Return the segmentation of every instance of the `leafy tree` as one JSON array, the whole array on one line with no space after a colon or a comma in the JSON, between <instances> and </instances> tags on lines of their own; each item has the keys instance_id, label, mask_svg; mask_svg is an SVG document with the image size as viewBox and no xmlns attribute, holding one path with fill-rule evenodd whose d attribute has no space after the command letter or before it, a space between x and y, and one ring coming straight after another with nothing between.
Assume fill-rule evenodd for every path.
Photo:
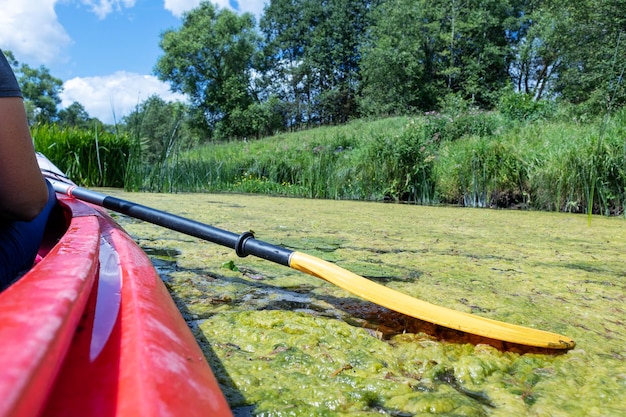
<instances>
[{"instance_id":1,"label":"leafy tree","mask_svg":"<svg viewBox=\"0 0 626 417\"><path fill-rule=\"evenodd\" d=\"M19 65L19 64L11 50L3 50L3 53L7 59L8 62L11 66L15 73L16 72L17 72Z\"/></svg>"},{"instance_id":2,"label":"leafy tree","mask_svg":"<svg viewBox=\"0 0 626 417\"><path fill-rule=\"evenodd\" d=\"M307 52L307 56L313 67L317 76L317 85L320 93L316 99L319 116L322 123L344 123L357 114L356 98L358 91L360 79L360 53L359 49L368 24L368 13L372 2L367 0L331 0L324 3L318 12L316 26L314 31L311 45Z\"/></svg>"},{"instance_id":3,"label":"leafy tree","mask_svg":"<svg viewBox=\"0 0 626 417\"><path fill-rule=\"evenodd\" d=\"M82 129L94 129L96 126L101 131L105 130L102 122L96 118L92 118L88 113L82 104L78 102L74 102L65 109L61 109L58 113L58 119L57 123L64 127L76 127Z\"/></svg>"},{"instance_id":4,"label":"leafy tree","mask_svg":"<svg viewBox=\"0 0 626 417\"><path fill-rule=\"evenodd\" d=\"M423 25L423 3L413 0L393 0L384 3L373 14L373 25L370 29L369 36L362 46L363 58L361 67L363 83L359 109L365 114L405 114L420 109L430 109L436 105L437 91L443 87L441 81L433 79L433 41L427 34L428 27Z\"/></svg>"},{"instance_id":5,"label":"leafy tree","mask_svg":"<svg viewBox=\"0 0 626 417\"><path fill-rule=\"evenodd\" d=\"M311 94L313 74L311 66L305 59L305 52L310 44L312 27L309 22L316 11L309 8L313 3L300 0L272 0L266 8L260 23L260 28L265 37L264 63L263 71L271 92L276 97L288 104L290 109L287 114L286 127L299 127L308 122L312 119L313 111Z\"/></svg>"},{"instance_id":6,"label":"leafy tree","mask_svg":"<svg viewBox=\"0 0 626 417\"><path fill-rule=\"evenodd\" d=\"M173 90L190 96L195 124L203 129L208 136L217 128L226 134L232 131L232 127L235 122L232 118L233 112L244 110L257 101L250 88L253 71L253 61L258 49L259 36L255 29L254 17L248 13L239 16L229 10L221 10L208 1L203 1L199 7L183 15L183 26L178 30L169 30L162 34L160 44L165 54L157 61L155 72L161 80L169 82Z\"/></svg>"},{"instance_id":7,"label":"leafy tree","mask_svg":"<svg viewBox=\"0 0 626 417\"><path fill-rule=\"evenodd\" d=\"M243 110L236 109L233 113L232 117L233 121L232 131L230 136L246 138L251 137L258 138L274 134L283 130L286 123L285 118L285 106L276 96L272 96L262 102L252 104Z\"/></svg>"},{"instance_id":8,"label":"leafy tree","mask_svg":"<svg viewBox=\"0 0 626 417\"><path fill-rule=\"evenodd\" d=\"M566 7L559 2L547 0L549 13L562 17L567 12L567 34L560 41L565 45L562 55L563 64L558 68L558 77L555 87L556 92L565 99L575 104L586 103L592 112L626 104L626 89L623 80L626 69L626 2L622 0L579 0L568 2Z\"/></svg>"},{"instance_id":9,"label":"leafy tree","mask_svg":"<svg viewBox=\"0 0 626 417\"><path fill-rule=\"evenodd\" d=\"M508 71L509 64L512 59L509 41L506 35L519 10L509 0L490 0L484 1L470 0L463 2L457 0L449 2L448 21L449 27L444 29L450 40L449 52L450 62L450 67L442 72L448 77L447 87L454 92L458 92L476 106L490 109L497 101L496 93L509 82Z\"/></svg>"},{"instance_id":10,"label":"leafy tree","mask_svg":"<svg viewBox=\"0 0 626 417\"><path fill-rule=\"evenodd\" d=\"M273 88L275 95L289 102L293 111L288 121L291 126L309 125L320 123L341 123L357 115L356 99L360 83L360 46L368 24L368 16L374 2L370 0L330 0L321 2L314 0L272 0L266 8L260 26L265 38L267 55L273 64L268 71L274 81Z\"/></svg>"},{"instance_id":11,"label":"leafy tree","mask_svg":"<svg viewBox=\"0 0 626 417\"><path fill-rule=\"evenodd\" d=\"M376 10L366 43L363 48L363 79L361 107L365 113L403 113L415 110L433 110L447 95L454 94L476 106L489 108L498 101L494 93L507 84L509 63L513 59L507 34L520 8L508 0L467 1L453 0L387 0Z\"/></svg>"},{"instance_id":12,"label":"leafy tree","mask_svg":"<svg viewBox=\"0 0 626 417\"><path fill-rule=\"evenodd\" d=\"M518 91L533 95L536 101L546 97L558 97L575 104L586 103L589 111L596 113L608 105L621 106L626 102L626 92L622 81L626 64L626 2L622 0L573 0L565 3L553 0L526 1L524 14L520 15L519 40L515 49L516 59L511 68L511 77Z\"/></svg>"},{"instance_id":13,"label":"leafy tree","mask_svg":"<svg viewBox=\"0 0 626 417\"><path fill-rule=\"evenodd\" d=\"M571 47L570 41L572 28L576 25L568 5L562 3L550 5L551 1L540 0L528 2L523 13L520 17L516 34L518 41L514 44L513 49L516 54L516 59L511 66L510 74L517 91L525 95L529 95L540 101L545 96L552 96L556 93L555 84L565 63L566 50Z\"/></svg>"},{"instance_id":14,"label":"leafy tree","mask_svg":"<svg viewBox=\"0 0 626 417\"><path fill-rule=\"evenodd\" d=\"M62 90L63 81L51 75L49 69L43 66L36 68L32 68L26 64L22 64L19 68L18 79L24 99L30 124L39 123L51 123L56 121L57 117L57 107L61 100L59 95Z\"/></svg>"},{"instance_id":15,"label":"leafy tree","mask_svg":"<svg viewBox=\"0 0 626 417\"><path fill-rule=\"evenodd\" d=\"M175 146L183 146L193 144L193 140L188 125L188 109L185 104L178 102L166 102L157 95L153 95L138 105L136 109L123 119L123 123L129 135L140 142L143 162L152 163L165 160Z\"/></svg>"}]
</instances>

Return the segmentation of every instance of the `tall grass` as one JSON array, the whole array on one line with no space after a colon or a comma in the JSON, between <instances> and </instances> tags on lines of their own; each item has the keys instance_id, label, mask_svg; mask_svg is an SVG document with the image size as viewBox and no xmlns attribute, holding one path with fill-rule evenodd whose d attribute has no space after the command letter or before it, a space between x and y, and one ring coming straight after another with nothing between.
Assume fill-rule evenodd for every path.
<instances>
[{"instance_id":1,"label":"tall grass","mask_svg":"<svg viewBox=\"0 0 626 417\"><path fill-rule=\"evenodd\" d=\"M437 188L443 201L450 203L454 202L469 207L509 207L513 205L528 205L528 168L522 155L508 142L499 137L490 137L470 136L454 142L445 143L442 147L437 167L439 171Z\"/></svg>"},{"instance_id":2,"label":"tall grass","mask_svg":"<svg viewBox=\"0 0 626 417\"><path fill-rule=\"evenodd\" d=\"M92 130L87 130L75 128L61 128L55 125L37 125L31 130L36 150L44 154L60 169L76 182L86 186L101 186L122 187L124 183L127 160L129 152L129 141L126 136L104 131L98 131L97 127Z\"/></svg>"},{"instance_id":3,"label":"tall grass","mask_svg":"<svg viewBox=\"0 0 626 417\"><path fill-rule=\"evenodd\" d=\"M157 166L143 167L134 181L138 189L175 192L179 191L248 192L316 198L402 201L423 204L441 203L477 207L524 207L545 210L586 212L588 202L594 197L593 212L605 214L622 214L626 197L626 110L614 115L606 129L602 143L598 143L599 125L596 121L583 124L567 119L521 121L504 117L498 113L465 112L458 114L431 114L414 118L395 118L372 121L358 120L342 126L321 128L276 136L258 141L216 143L173 154ZM597 178L593 185L589 178Z\"/></svg>"},{"instance_id":4,"label":"tall grass","mask_svg":"<svg viewBox=\"0 0 626 417\"><path fill-rule=\"evenodd\" d=\"M591 119L582 124L564 111L548 119L518 120L496 112L473 112L429 114L413 118L403 117L369 121L357 120L342 126L320 128L284 134L260 140L213 143L187 149L178 144L173 136L167 151L157 160L151 159L149 164L142 156L142 142L99 132L96 142L95 132L62 131L54 127L42 126L34 130L37 146L77 181L86 185L124 186L128 189L164 192L230 192L259 193L314 198L395 201L423 204L451 204L476 207L520 207L550 211L589 212L614 215L623 213L626 202L626 108L612 115L608 124Z\"/></svg>"},{"instance_id":5,"label":"tall grass","mask_svg":"<svg viewBox=\"0 0 626 417\"><path fill-rule=\"evenodd\" d=\"M403 118L367 122L362 120L338 127L324 127L301 132L283 134L259 141L217 143L179 152L162 162L173 181L168 191L189 191L198 192L213 191L258 192L315 198L349 199L374 199L369 186L364 187L361 175L362 144L369 143L372 137L395 135L407 121ZM151 184L159 181L164 175L155 173L153 169L144 168L132 182L142 184L136 189L153 190Z\"/></svg>"},{"instance_id":6,"label":"tall grass","mask_svg":"<svg viewBox=\"0 0 626 417\"><path fill-rule=\"evenodd\" d=\"M535 198L533 206L539 209L574 212L588 212L591 202L593 212L603 214L623 214L626 200L626 112L621 110L606 129L604 137L600 142L600 125L575 126L563 124L554 124L543 128L540 133L552 139L533 149L530 169L532 193Z\"/></svg>"}]
</instances>

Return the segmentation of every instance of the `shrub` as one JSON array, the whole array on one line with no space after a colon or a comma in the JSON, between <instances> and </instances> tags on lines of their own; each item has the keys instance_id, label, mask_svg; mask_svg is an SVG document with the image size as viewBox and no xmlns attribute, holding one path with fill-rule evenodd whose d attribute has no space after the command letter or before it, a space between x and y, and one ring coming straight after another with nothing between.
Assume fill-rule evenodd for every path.
<instances>
[{"instance_id":1,"label":"shrub","mask_svg":"<svg viewBox=\"0 0 626 417\"><path fill-rule=\"evenodd\" d=\"M443 142L448 141L454 141L466 136L490 136L496 134L502 123L498 113L473 110L471 111L455 114L451 114L431 112L426 114L421 122L421 127L424 131L424 135Z\"/></svg>"},{"instance_id":2,"label":"shrub","mask_svg":"<svg viewBox=\"0 0 626 417\"><path fill-rule=\"evenodd\" d=\"M512 147L498 138L480 137L474 136L443 145L437 166L438 190L443 201L447 203L460 204L469 207L508 207L520 203L525 203L527 177L525 165L520 157Z\"/></svg>"},{"instance_id":3,"label":"shrub","mask_svg":"<svg viewBox=\"0 0 626 417\"><path fill-rule=\"evenodd\" d=\"M551 118L556 113L556 106L554 102L546 100L534 100L531 94L518 93L509 88L500 97L498 110L507 119L520 122Z\"/></svg>"},{"instance_id":4,"label":"shrub","mask_svg":"<svg viewBox=\"0 0 626 417\"><path fill-rule=\"evenodd\" d=\"M604 137L590 133L563 143L557 148L551 149L535 160L531 176L533 206L539 209L581 213L616 214L622 213L626 197L626 151L623 137L610 132Z\"/></svg>"},{"instance_id":5,"label":"shrub","mask_svg":"<svg viewBox=\"0 0 626 417\"><path fill-rule=\"evenodd\" d=\"M416 120L410 120L401 133L392 137L380 137L370 142L364 152L362 169L364 178L372 178L384 186L382 193L385 199L423 203L436 203L434 162L436 158L440 140L440 136L436 134L431 135L429 130Z\"/></svg>"}]
</instances>

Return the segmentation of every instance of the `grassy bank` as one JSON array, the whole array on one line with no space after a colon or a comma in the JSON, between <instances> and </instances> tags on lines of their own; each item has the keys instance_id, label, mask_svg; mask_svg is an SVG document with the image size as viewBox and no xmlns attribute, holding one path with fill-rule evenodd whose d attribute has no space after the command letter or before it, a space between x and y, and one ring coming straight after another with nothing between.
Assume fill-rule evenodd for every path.
<instances>
[{"instance_id":1,"label":"grassy bank","mask_svg":"<svg viewBox=\"0 0 626 417\"><path fill-rule=\"evenodd\" d=\"M239 192L312 198L381 201L398 201L422 204L450 204L471 207L510 207L552 211L622 215L626 199L626 109L606 119L584 119L571 112L561 111L535 118L496 112L476 112L465 109L412 117L402 117L377 120L356 120L342 126L324 127L279 135L259 140L223 142L185 148L173 138L167 148L159 157L147 159L145 138L141 145L125 136L94 132L60 131L53 127L40 127L34 130L37 148L45 153L77 182L87 185L122 186L131 191L182 192Z\"/></svg>"},{"instance_id":2,"label":"grassy bank","mask_svg":"<svg viewBox=\"0 0 626 417\"><path fill-rule=\"evenodd\" d=\"M626 109L608 119L584 121L564 115L546 120L516 121L494 112L459 112L455 114L431 114L413 118L394 118L372 121L358 120L345 125L284 134L257 141L219 143L172 153L169 157L152 166L138 166L126 188L134 190L178 192L242 192L317 198L379 201L386 200L428 204L444 203L474 207L524 207L541 210L622 214L626 197Z\"/></svg>"}]
</instances>

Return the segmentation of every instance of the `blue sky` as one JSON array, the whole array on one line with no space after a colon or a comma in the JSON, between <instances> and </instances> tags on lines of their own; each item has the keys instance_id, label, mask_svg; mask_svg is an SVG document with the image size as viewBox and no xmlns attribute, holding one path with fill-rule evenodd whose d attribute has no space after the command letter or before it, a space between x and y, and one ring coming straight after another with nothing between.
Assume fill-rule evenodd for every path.
<instances>
[{"instance_id":1,"label":"blue sky","mask_svg":"<svg viewBox=\"0 0 626 417\"><path fill-rule=\"evenodd\" d=\"M0 0L0 49L12 51L17 59L34 67L43 65L50 69L51 74L64 82L61 107L65 107L75 101L80 102L90 114L107 123L118 120L151 95L157 94L168 100L180 100L184 98L169 91L169 86L159 81L152 73L154 65L162 52L158 45L161 33L166 30L179 28L181 24L181 14L199 5L199 0ZM266 0L213 0L221 8L227 8L239 12L251 12L259 19Z\"/></svg>"},{"instance_id":2,"label":"blue sky","mask_svg":"<svg viewBox=\"0 0 626 417\"><path fill-rule=\"evenodd\" d=\"M71 77L100 76L123 70L143 74L150 73L161 51L158 45L160 33L167 29L180 27L180 19L168 12L154 0L139 0L133 8L111 13L102 19L83 5L73 4L60 4L55 7L59 21L73 42L65 50L70 62L56 62L49 67L56 76L67 78Z\"/></svg>"}]
</instances>

